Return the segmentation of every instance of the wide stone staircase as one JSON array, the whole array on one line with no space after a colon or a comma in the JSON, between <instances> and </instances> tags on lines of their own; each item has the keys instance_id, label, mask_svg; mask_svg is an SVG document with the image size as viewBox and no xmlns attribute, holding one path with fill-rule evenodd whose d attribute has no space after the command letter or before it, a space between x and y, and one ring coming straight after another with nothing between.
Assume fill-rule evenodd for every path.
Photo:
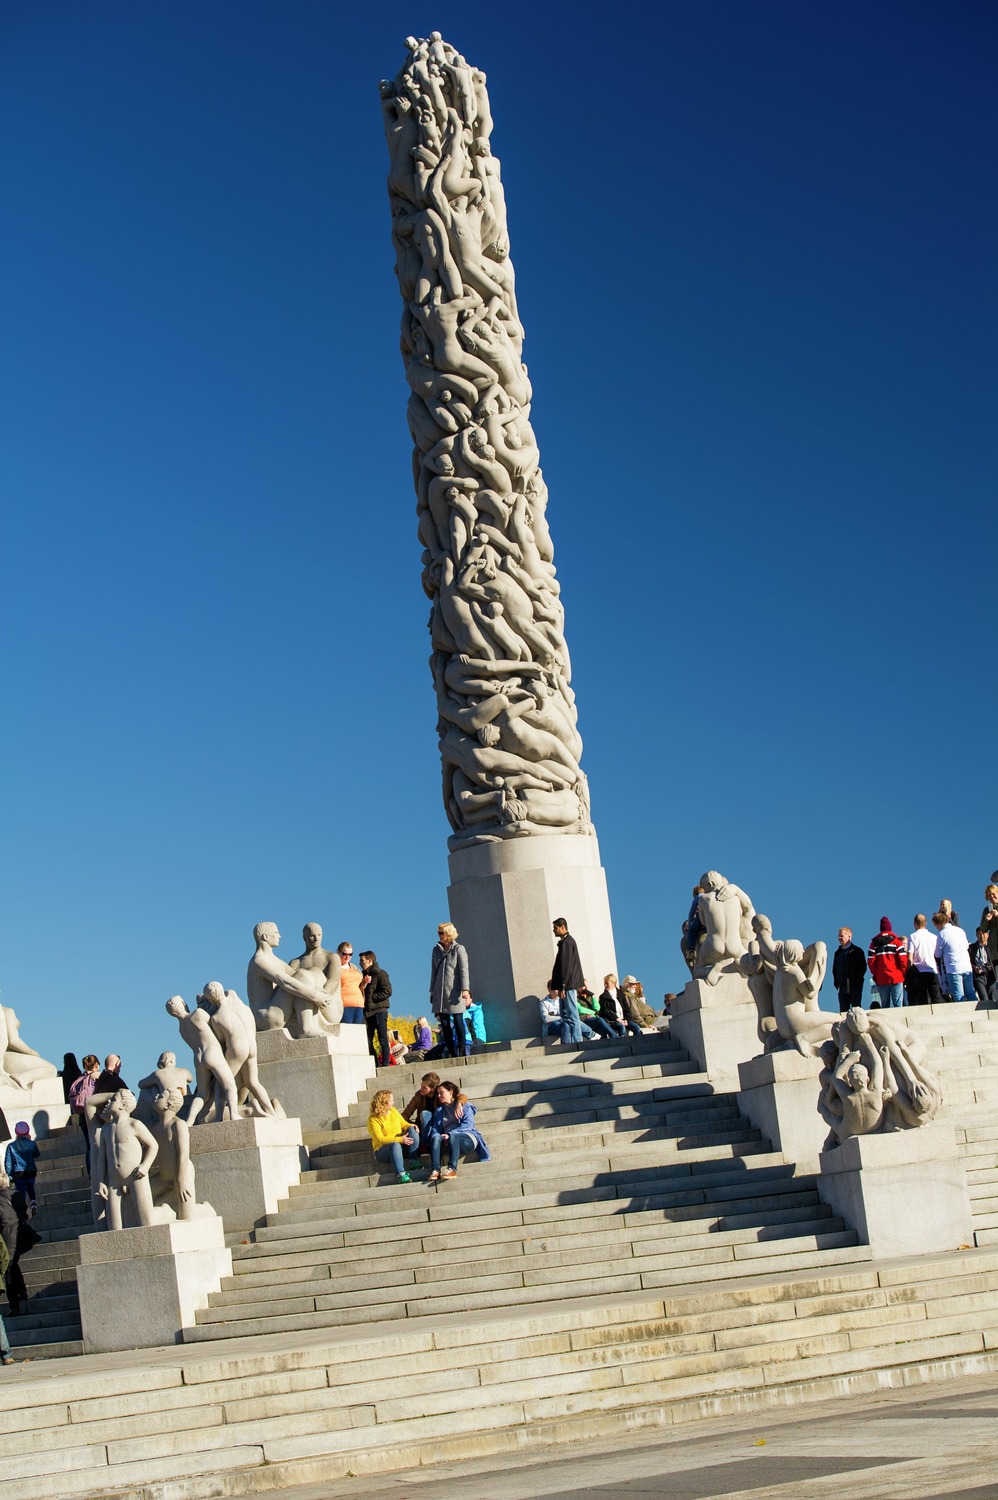
<instances>
[{"instance_id":1,"label":"wide stone staircase","mask_svg":"<svg viewBox=\"0 0 998 1500\"><path fill-rule=\"evenodd\" d=\"M967 1005L908 1012L909 1023L923 1033L959 1137L974 1200L976 1245L939 1254L876 1262L817 1197L814 1180L775 1152L665 1035L571 1049L531 1042L490 1049L455 1068L437 1064L471 1095L494 1160L463 1162L457 1178L434 1188L375 1171L365 1126L369 1093L337 1129L310 1141L310 1169L266 1222L233 1244L234 1270L175 1348L30 1363L0 1372L0 1464L6 1500L91 1496L181 1500L256 1493L580 1438L629 1434L685 1421L820 1400L998 1370L998 1014ZM47 1146L54 1214L86 1216L86 1195L57 1139ZM378 1077L404 1102L426 1064ZM54 1237L34 1252L61 1253Z\"/></svg>"},{"instance_id":2,"label":"wide stone staircase","mask_svg":"<svg viewBox=\"0 0 998 1500\"><path fill-rule=\"evenodd\" d=\"M799 1176L739 1113L735 1095L715 1093L707 1078L669 1038L660 1034L575 1049L516 1042L507 1050L477 1055L448 1073L478 1106L478 1124L494 1156L488 1164L465 1159L456 1178L431 1188L417 1176L406 1186L376 1168L366 1127L370 1090L339 1129L312 1143L309 1171L249 1244L233 1246L234 1271L185 1335L187 1341L425 1316L581 1296L607 1296L681 1284L694 1268L704 1284L751 1270L800 1269L866 1260L869 1253L819 1199L812 1176ZM392 1071L388 1079L400 1104L412 1094L426 1065Z\"/></svg>"}]
</instances>

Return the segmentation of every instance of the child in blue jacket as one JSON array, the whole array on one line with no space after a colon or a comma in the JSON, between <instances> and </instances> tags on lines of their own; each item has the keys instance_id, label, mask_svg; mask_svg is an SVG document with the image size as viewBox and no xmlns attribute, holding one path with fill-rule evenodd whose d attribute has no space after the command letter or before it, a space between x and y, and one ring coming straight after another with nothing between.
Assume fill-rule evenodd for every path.
<instances>
[{"instance_id":1,"label":"child in blue jacket","mask_svg":"<svg viewBox=\"0 0 998 1500\"><path fill-rule=\"evenodd\" d=\"M4 1168L10 1178L13 1191L21 1194L24 1201L28 1218L33 1217L36 1211L36 1181L39 1150L37 1144L30 1138L30 1125L25 1121L19 1121L15 1127L15 1138L7 1145L4 1162Z\"/></svg>"}]
</instances>

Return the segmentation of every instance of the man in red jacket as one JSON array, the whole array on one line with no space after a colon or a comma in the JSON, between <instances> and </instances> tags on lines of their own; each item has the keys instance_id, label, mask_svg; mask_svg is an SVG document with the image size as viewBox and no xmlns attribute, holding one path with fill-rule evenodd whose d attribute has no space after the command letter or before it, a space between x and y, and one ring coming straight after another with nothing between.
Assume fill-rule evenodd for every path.
<instances>
[{"instance_id":1,"label":"man in red jacket","mask_svg":"<svg viewBox=\"0 0 998 1500\"><path fill-rule=\"evenodd\" d=\"M880 922L880 933L871 940L868 952L868 964L874 986L878 992L882 1007L899 1007L904 1005L904 977L908 963L908 954L905 940L893 932L889 918L883 917Z\"/></svg>"}]
</instances>

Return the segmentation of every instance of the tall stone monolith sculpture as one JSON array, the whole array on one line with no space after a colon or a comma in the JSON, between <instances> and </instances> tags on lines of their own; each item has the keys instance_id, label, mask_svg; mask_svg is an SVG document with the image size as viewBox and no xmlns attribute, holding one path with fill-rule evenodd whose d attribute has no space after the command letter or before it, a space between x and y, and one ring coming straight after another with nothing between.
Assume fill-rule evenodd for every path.
<instances>
[{"instance_id":1,"label":"tall stone monolith sculpture","mask_svg":"<svg viewBox=\"0 0 998 1500\"><path fill-rule=\"evenodd\" d=\"M430 626L445 809L451 823L449 912L471 957L473 993L489 1005L490 1030L506 1038L539 1030L536 998L544 992L553 959L552 919L564 915L579 945L588 982L596 989L616 964L607 891L590 810L552 543L546 519L547 493L530 419L531 387L521 355L523 332L518 316L499 163L490 150L492 123L485 77L434 32L428 39L407 38L408 57L395 81L382 81L381 94L390 157L389 188L398 279L403 300L401 347L411 393L408 404L425 590L432 603Z\"/></svg>"}]
</instances>

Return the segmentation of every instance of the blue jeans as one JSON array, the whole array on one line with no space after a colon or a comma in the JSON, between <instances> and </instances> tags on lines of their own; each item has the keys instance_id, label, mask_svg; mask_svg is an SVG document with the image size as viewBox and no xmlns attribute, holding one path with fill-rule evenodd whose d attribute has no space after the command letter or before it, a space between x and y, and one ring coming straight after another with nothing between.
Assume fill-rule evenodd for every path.
<instances>
[{"instance_id":1,"label":"blue jeans","mask_svg":"<svg viewBox=\"0 0 998 1500\"><path fill-rule=\"evenodd\" d=\"M401 1174L406 1170L404 1160L403 1152L410 1157L418 1156L419 1150L418 1131L413 1127L411 1132L416 1138L414 1145L403 1147L402 1143L397 1141L386 1144L376 1150L374 1154L377 1161L386 1165L390 1162L397 1174Z\"/></svg>"},{"instance_id":2,"label":"blue jeans","mask_svg":"<svg viewBox=\"0 0 998 1500\"><path fill-rule=\"evenodd\" d=\"M954 974L947 972L945 976L946 988L952 1000L957 1001L964 999L972 1001L976 1003L977 997L974 986L972 973Z\"/></svg>"},{"instance_id":3,"label":"blue jeans","mask_svg":"<svg viewBox=\"0 0 998 1500\"><path fill-rule=\"evenodd\" d=\"M905 1002L903 983L899 982L895 984L875 984L874 987L877 991L883 1008L904 1006Z\"/></svg>"},{"instance_id":4,"label":"blue jeans","mask_svg":"<svg viewBox=\"0 0 998 1500\"><path fill-rule=\"evenodd\" d=\"M431 1134L430 1141L432 1170L440 1171L442 1152L445 1143L449 1153L449 1166L456 1171L462 1151L469 1152L477 1149L477 1142L474 1136L463 1132L451 1132L446 1143L440 1134Z\"/></svg>"},{"instance_id":5,"label":"blue jeans","mask_svg":"<svg viewBox=\"0 0 998 1500\"><path fill-rule=\"evenodd\" d=\"M596 1035L608 1039L616 1039L617 1033L600 1015L588 1014L583 1025L587 1024Z\"/></svg>"},{"instance_id":6,"label":"blue jeans","mask_svg":"<svg viewBox=\"0 0 998 1500\"><path fill-rule=\"evenodd\" d=\"M566 989L563 997L560 1002L561 1010L561 1042L566 1045L581 1043L583 1038L577 1003L577 992L573 989Z\"/></svg>"},{"instance_id":7,"label":"blue jeans","mask_svg":"<svg viewBox=\"0 0 998 1500\"><path fill-rule=\"evenodd\" d=\"M364 1024L364 1013L363 1006L351 1006L343 1008L342 1024Z\"/></svg>"},{"instance_id":8,"label":"blue jeans","mask_svg":"<svg viewBox=\"0 0 998 1500\"><path fill-rule=\"evenodd\" d=\"M10 1345L4 1322L2 1317L0 1317L0 1355L7 1356L11 1353Z\"/></svg>"}]
</instances>

